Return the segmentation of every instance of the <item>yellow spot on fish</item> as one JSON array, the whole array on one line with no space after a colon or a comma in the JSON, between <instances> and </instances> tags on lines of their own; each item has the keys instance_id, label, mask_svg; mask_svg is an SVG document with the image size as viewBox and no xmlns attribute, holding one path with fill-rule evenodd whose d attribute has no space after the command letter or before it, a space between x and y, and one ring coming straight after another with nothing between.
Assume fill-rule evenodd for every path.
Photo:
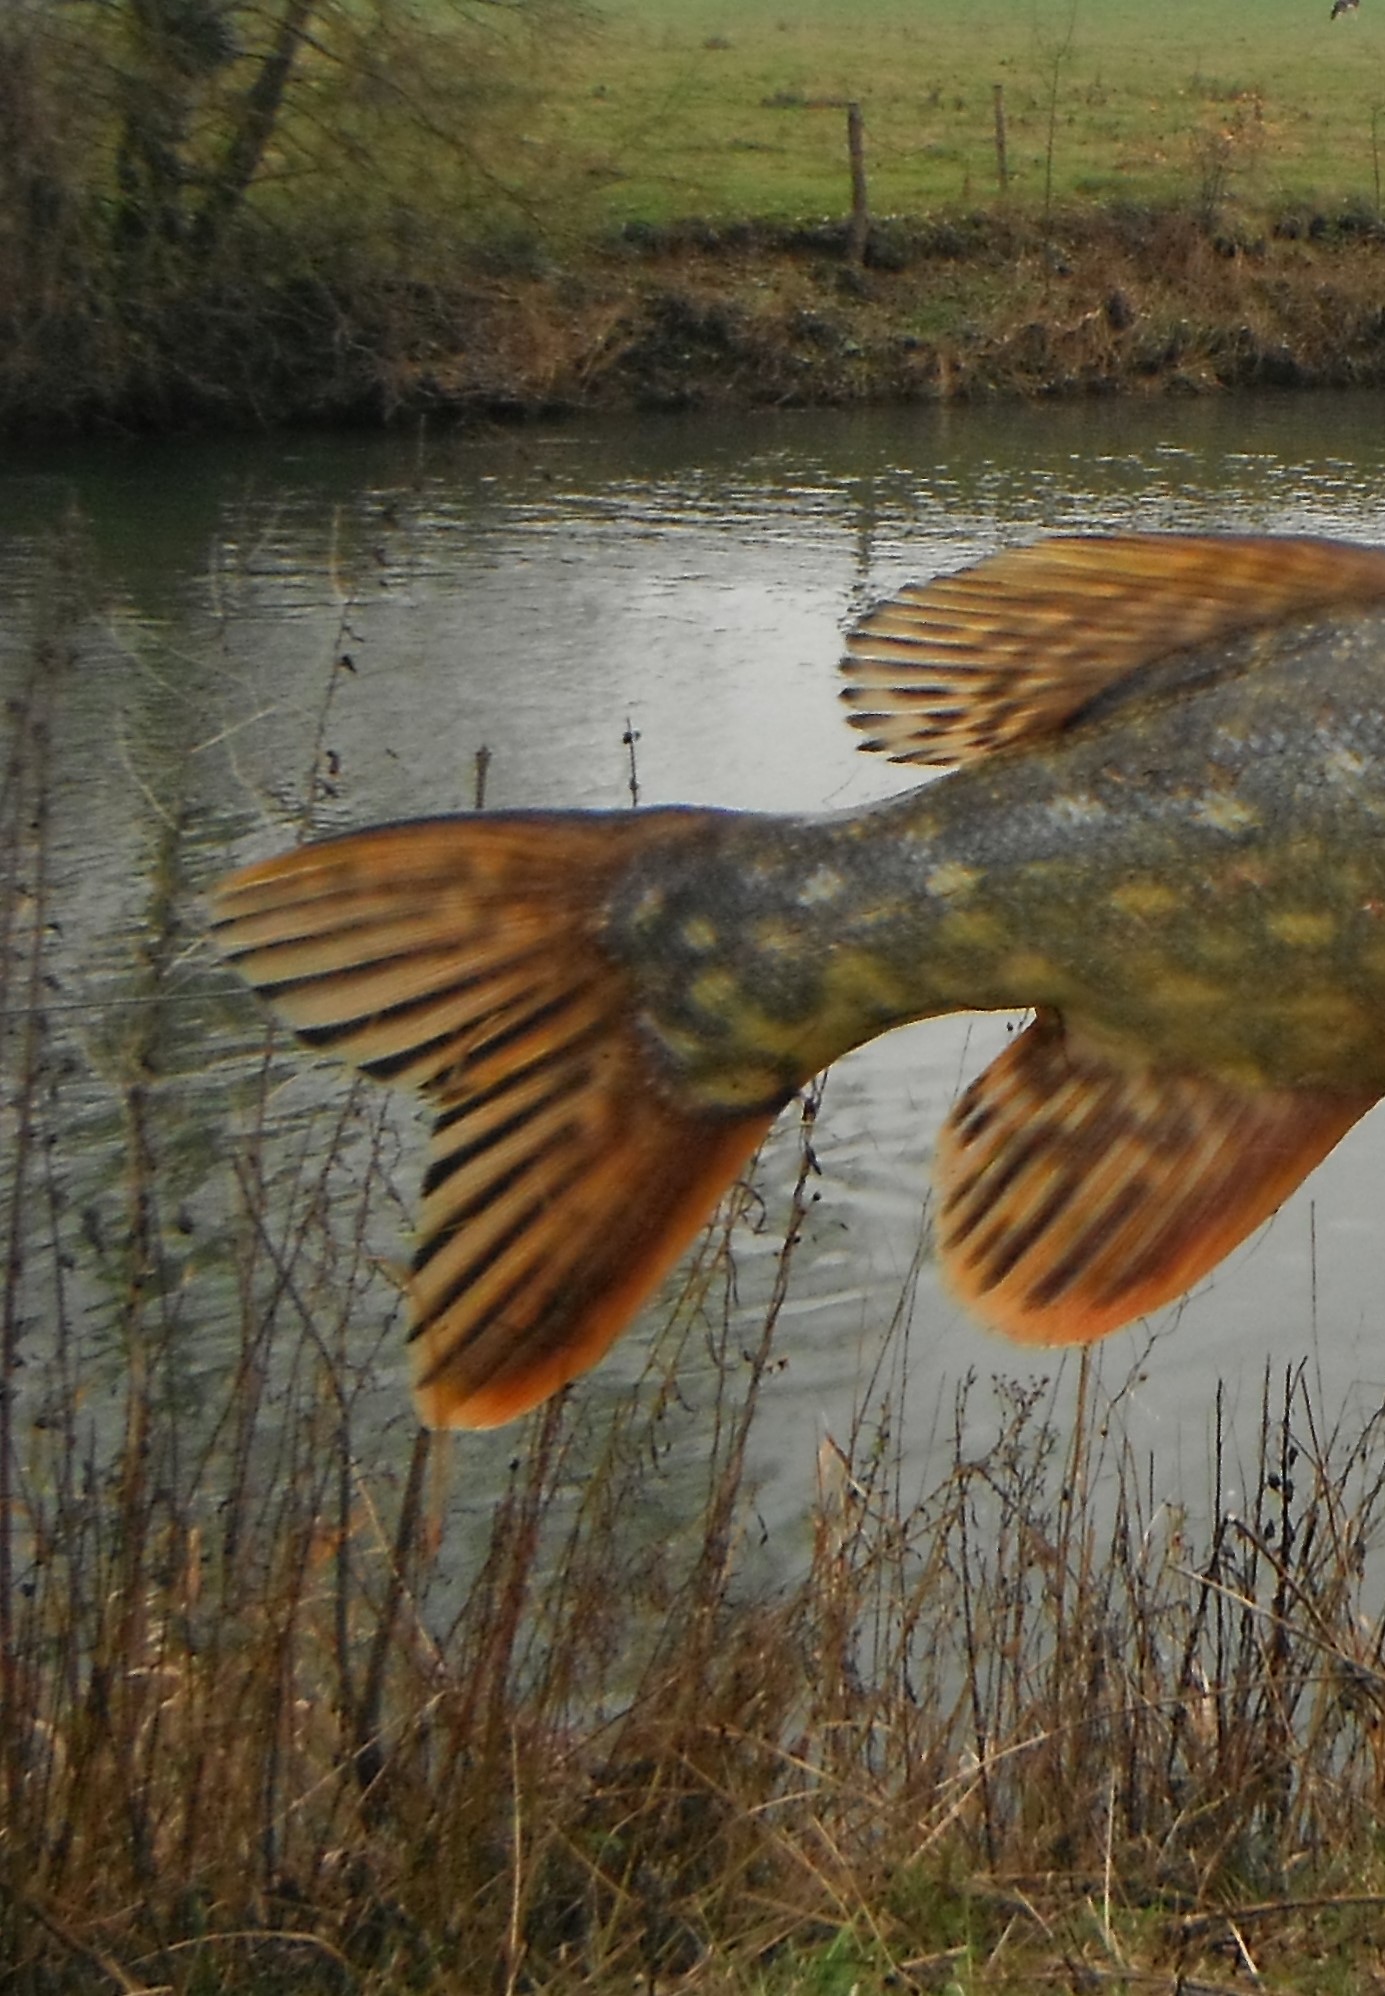
<instances>
[{"instance_id":1,"label":"yellow spot on fish","mask_svg":"<svg viewBox=\"0 0 1385 1996\"><path fill-rule=\"evenodd\" d=\"M735 974L724 968L709 968L696 976L690 985L689 996L692 1006L705 1014L716 1014L729 1011L734 1013L743 1009L742 997Z\"/></svg>"},{"instance_id":2,"label":"yellow spot on fish","mask_svg":"<svg viewBox=\"0 0 1385 1996\"><path fill-rule=\"evenodd\" d=\"M1321 948L1330 945L1338 931L1335 915L1325 910L1288 910L1269 915L1266 925L1271 935L1292 947Z\"/></svg>"},{"instance_id":3,"label":"yellow spot on fish","mask_svg":"<svg viewBox=\"0 0 1385 1996\"><path fill-rule=\"evenodd\" d=\"M932 869L926 878L925 884L929 892L937 898L946 900L963 897L972 893L982 877L980 870L960 862L944 862Z\"/></svg>"},{"instance_id":4,"label":"yellow spot on fish","mask_svg":"<svg viewBox=\"0 0 1385 1996\"><path fill-rule=\"evenodd\" d=\"M1089 826L1102 821L1107 815L1104 807L1093 798L1074 795L1068 795L1054 800L1047 808L1047 814L1054 825L1065 828Z\"/></svg>"},{"instance_id":5,"label":"yellow spot on fish","mask_svg":"<svg viewBox=\"0 0 1385 1996\"><path fill-rule=\"evenodd\" d=\"M698 1076L686 1090L686 1100L707 1109L738 1111L757 1106L785 1093L785 1077L778 1065L771 1063L738 1066L734 1071Z\"/></svg>"},{"instance_id":6,"label":"yellow spot on fish","mask_svg":"<svg viewBox=\"0 0 1385 1996\"><path fill-rule=\"evenodd\" d=\"M831 866L824 865L818 867L805 882L798 897L800 905L807 906L832 902L841 898L846 884L840 872Z\"/></svg>"},{"instance_id":7,"label":"yellow spot on fish","mask_svg":"<svg viewBox=\"0 0 1385 1996\"><path fill-rule=\"evenodd\" d=\"M1196 819L1213 829L1228 832L1240 832L1256 827L1260 822L1258 813L1238 798L1208 794L1200 800L1193 813Z\"/></svg>"},{"instance_id":8,"label":"yellow spot on fish","mask_svg":"<svg viewBox=\"0 0 1385 1996\"><path fill-rule=\"evenodd\" d=\"M1228 1056L1218 1059L1209 1069L1219 1079L1250 1093L1273 1085L1264 1063L1248 1055Z\"/></svg>"},{"instance_id":9,"label":"yellow spot on fish","mask_svg":"<svg viewBox=\"0 0 1385 1996\"><path fill-rule=\"evenodd\" d=\"M1299 1026L1321 1034L1325 1042L1336 1052L1343 1041L1362 1041L1371 1035L1372 1022L1360 1006L1345 993L1322 991L1302 995L1289 1000L1283 1007L1284 1017Z\"/></svg>"},{"instance_id":10,"label":"yellow spot on fish","mask_svg":"<svg viewBox=\"0 0 1385 1996\"><path fill-rule=\"evenodd\" d=\"M862 1008L874 1018L901 1018L908 1012L908 995L902 982L882 965L861 954L843 953L833 957L827 965L823 989L823 1003L828 1016L828 1033L837 1031L837 1021L829 1015L840 1007L843 1023Z\"/></svg>"},{"instance_id":11,"label":"yellow spot on fish","mask_svg":"<svg viewBox=\"0 0 1385 1996\"><path fill-rule=\"evenodd\" d=\"M1052 960L1037 951L1017 950L1006 957L1003 968L1005 981L1017 991L1030 994L1030 1003L1057 1003L1063 994L1067 981Z\"/></svg>"},{"instance_id":12,"label":"yellow spot on fish","mask_svg":"<svg viewBox=\"0 0 1385 1996\"><path fill-rule=\"evenodd\" d=\"M1161 970L1151 963L1149 974L1149 987L1156 1007L1183 1010L1212 1008L1224 1004L1227 996L1225 984L1200 978L1193 974Z\"/></svg>"},{"instance_id":13,"label":"yellow spot on fish","mask_svg":"<svg viewBox=\"0 0 1385 1996\"><path fill-rule=\"evenodd\" d=\"M1147 880L1127 882L1113 891L1109 900L1114 911L1138 920L1149 920L1161 918L1175 912L1179 904L1179 898L1174 888L1162 883Z\"/></svg>"},{"instance_id":14,"label":"yellow spot on fish","mask_svg":"<svg viewBox=\"0 0 1385 1996\"><path fill-rule=\"evenodd\" d=\"M688 919L683 926L683 937L690 948L699 953L708 953L716 947L719 939L715 925L705 916L697 915Z\"/></svg>"},{"instance_id":15,"label":"yellow spot on fish","mask_svg":"<svg viewBox=\"0 0 1385 1996\"><path fill-rule=\"evenodd\" d=\"M977 911L948 911L939 924L937 948L941 951L958 952L990 952L1001 948L1005 939L1002 924L996 916Z\"/></svg>"}]
</instances>

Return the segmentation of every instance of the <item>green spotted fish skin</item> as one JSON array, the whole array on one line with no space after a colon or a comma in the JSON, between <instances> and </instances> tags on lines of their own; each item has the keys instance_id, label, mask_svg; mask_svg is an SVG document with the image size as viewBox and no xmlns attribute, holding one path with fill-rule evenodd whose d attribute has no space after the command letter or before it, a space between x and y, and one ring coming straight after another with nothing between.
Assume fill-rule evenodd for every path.
<instances>
[{"instance_id":1,"label":"green spotted fish skin","mask_svg":"<svg viewBox=\"0 0 1385 1996\"><path fill-rule=\"evenodd\" d=\"M1012 747L882 804L830 819L708 816L702 836L622 883L606 916L605 937L647 994L641 1016L679 1096L729 1108L782 1098L846 1050L895 1024L956 1011L1053 1007L1139 1060L1193 1068L1248 1087L1385 1092L1385 614L1316 619L1220 650L1211 677L1195 655L1149 671L1089 721L1056 738Z\"/></svg>"},{"instance_id":2,"label":"green spotted fish skin","mask_svg":"<svg viewBox=\"0 0 1385 1996\"><path fill-rule=\"evenodd\" d=\"M812 819L689 809L613 813L505 812L370 828L246 867L217 890L212 933L221 950L311 1045L420 1095L434 1117L408 1294L418 1409L434 1425L486 1426L514 1417L596 1362L689 1243L793 1093L829 1063L894 1025L957 1011L1032 1010L1035 1018L965 1090L944 1122L935 1155L935 1246L945 1278L981 1322L1025 1342L1091 1340L1182 1293L1266 1218L1385 1091L1385 550L1273 537L1125 535L1039 543L903 590L864 618L849 637L844 697L869 749L948 772L865 810Z\"/></svg>"}]
</instances>

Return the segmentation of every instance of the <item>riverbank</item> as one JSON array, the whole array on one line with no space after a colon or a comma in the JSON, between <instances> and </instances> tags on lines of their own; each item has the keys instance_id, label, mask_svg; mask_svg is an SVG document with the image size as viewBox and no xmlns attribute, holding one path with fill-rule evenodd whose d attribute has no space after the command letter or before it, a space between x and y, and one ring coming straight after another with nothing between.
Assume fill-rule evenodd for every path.
<instances>
[{"instance_id":1,"label":"riverbank","mask_svg":"<svg viewBox=\"0 0 1385 1996\"><path fill-rule=\"evenodd\" d=\"M636 224L561 260L526 237L473 254L450 281L416 285L373 279L359 267L335 285L299 279L186 293L136 326L68 324L65 337L10 356L0 416L11 433L273 426L306 421L389 423L430 415L455 420L691 407L820 406L1018 396L1203 393L1248 387L1360 387L1385 383L1385 225L1360 208L1228 220L1183 208L1125 205L1038 218L997 211L873 223L861 257L851 257L844 221Z\"/></svg>"},{"instance_id":2,"label":"riverbank","mask_svg":"<svg viewBox=\"0 0 1385 1996\"><path fill-rule=\"evenodd\" d=\"M508 376L497 400L514 407L802 405L1119 392L1205 392L1245 386L1363 386L1385 381L1385 226L1363 214L1288 213L1254 228L1202 220L1184 210L1127 207L1038 220L982 213L931 222L887 221L873 227L860 262L848 258L846 225L632 228L573 291L567 275L553 272L478 297L476 333L440 366L404 369L405 398L430 395L464 410L492 396L497 353Z\"/></svg>"}]
</instances>

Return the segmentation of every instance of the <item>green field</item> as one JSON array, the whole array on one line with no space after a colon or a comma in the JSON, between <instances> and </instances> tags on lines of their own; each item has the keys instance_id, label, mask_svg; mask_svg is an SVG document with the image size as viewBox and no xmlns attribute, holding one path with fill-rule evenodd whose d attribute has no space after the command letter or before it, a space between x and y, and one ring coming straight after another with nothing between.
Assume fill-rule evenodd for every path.
<instances>
[{"instance_id":1,"label":"green field","mask_svg":"<svg viewBox=\"0 0 1385 1996\"><path fill-rule=\"evenodd\" d=\"M1201 194L1208 180L1254 204L1377 198L1373 115L1385 102L1385 10L1370 7L1330 22L1328 0L1264 0L1254 8L1188 0L1136 5L1134 0L975 0L797 0L610 0L593 31L564 52L557 90L559 124L602 211L614 219L839 213L846 195L842 100L857 99L865 112L872 205L881 214L987 204L998 193L992 86L1004 86L1011 197L1028 205L1052 199L1145 200Z\"/></svg>"}]
</instances>

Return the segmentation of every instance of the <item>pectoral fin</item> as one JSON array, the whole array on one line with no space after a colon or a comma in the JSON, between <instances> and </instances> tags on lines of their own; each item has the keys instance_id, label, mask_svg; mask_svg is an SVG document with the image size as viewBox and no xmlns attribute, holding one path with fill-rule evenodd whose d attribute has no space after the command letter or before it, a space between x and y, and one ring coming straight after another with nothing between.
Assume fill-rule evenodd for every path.
<instances>
[{"instance_id":1,"label":"pectoral fin","mask_svg":"<svg viewBox=\"0 0 1385 1996\"><path fill-rule=\"evenodd\" d=\"M942 765L964 762L1014 742L1056 732L1139 669L1173 652L1333 607L1385 601L1385 550L1308 538L1124 533L1107 537L1061 537L997 554L963 571L905 589L869 613L851 633L843 665L851 722L868 736L864 746L902 762Z\"/></svg>"},{"instance_id":2,"label":"pectoral fin","mask_svg":"<svg viewBox=\"0 0 1385 1996\"><path fill-rule=\"evenodd\" d=\"M601 949L598 912L613 875L653 844L695 832L698 813L440 819L384 828L310 846L235 875L216 891L214 937L223 952L310 1044L333 1052L374 1077L414 1087L437 1111L409 1294L419 1415L429 1424L484 1428L516 1417L597 1361L694 1235L771 1124L778 1102L744 1115L686 1114L669 1096L640 1038L629 976Z\"/></svg>"},{"instance_id":3,"label":"pectoral fin","mask_svg":"<svg viewBox=\"0 0 1385 1996\"><path fill-rule=\"evenodd\" d=\"M1185 1292L1274 1211L1375 1100L1306 1093L1244 1091L1205 1077L1121 1067L1065 1029L1056 1016L1042 1015L962 1094L940 1138L937 1166L939 1255L953 1291L986 1323L1023 1343L1058 1344L1093 1340Z\"/></svg>"}]
</instances>

